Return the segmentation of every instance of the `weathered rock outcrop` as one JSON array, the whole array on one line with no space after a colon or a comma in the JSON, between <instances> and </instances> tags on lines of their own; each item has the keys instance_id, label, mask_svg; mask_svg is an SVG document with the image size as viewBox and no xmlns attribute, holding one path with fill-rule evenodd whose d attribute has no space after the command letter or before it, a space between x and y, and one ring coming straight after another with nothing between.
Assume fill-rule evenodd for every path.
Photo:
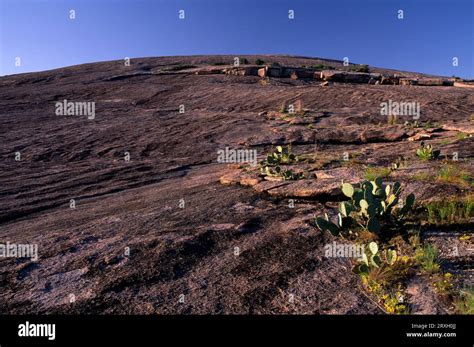
<instances>
[{"instance_id":1,"label":"weathered rock outcrop","mask_svg":"<svg viewBox=\"0 0 474 347\"><path fill-rule=\"evenodd\" d=\"M321 79L332 82L353 83L368 83L372 80L380 80L380 74L367 73L357 72L353 72L333 70L325 70L320 72Z\"/></svg>"}]
</instances>

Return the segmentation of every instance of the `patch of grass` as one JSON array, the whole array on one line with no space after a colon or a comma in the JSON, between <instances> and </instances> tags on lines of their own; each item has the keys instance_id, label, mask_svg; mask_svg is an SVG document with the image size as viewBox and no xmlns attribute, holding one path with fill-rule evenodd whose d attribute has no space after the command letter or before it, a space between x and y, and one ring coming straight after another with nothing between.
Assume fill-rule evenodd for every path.
<instances>
[{"instance_id":1,"label":"patch of grass","mask_svg":"<svg viewBox=\"0 0 474 347\"><path fill-rule=\"evenodd\" d=\"M436 201L430 202L425 205L428 213L428 222L434 224L447 224L467 222L474 216L474 197L471 195L462 199L454 200L453 199L449 200Z\"/></svg>"},{"instance_id":2,"label":"patch of grass","mask_svg":"<svg viewBox=\"0 0 474 347\"><path fill-rule=\"evenodd\" d=\"M421 247L416 250L415 257L416 262L418 263L423 271L429 274L434 274L440 272L440 265L438 261L438 253L436 247L428 243L426 243Z\"/></svg>"},{"instance_id":3,"label":"patch of grass","mask_svg":"<svg viewBox=\"0 0 474 347\"><path fill-rule=\"evenodd\" d=\"M457 167L453 165L447 164L442 166L439 171L436 177L437 181L445 183L454 184L465 186L472 186L473 180L471 176L468 172L461 170Z\"/></svg>"},{"instance_id":4,"label":"patch of grass","mask_svg":"<svg viewBox=\"0 0 474 347\"><path fill-rule=\"evenodd\" d=\"M372 181L379 177L382 178L388 178L392 172L391 168L385 167L367 167L364 175L365 179Z\"/></svg>"},{"instance_id":5,"label":"patch of grass","mask_svg":"<svg viewBox=\"0 0 474 347\"><path fill-rule=\"evenodd\" d=\"M462 314L469 315L473 315L474 313L474 288L469 288L461 290L459 298L455 301L455 305L457 313Z\"/></svg>"},{"instance_id":6,"label":"patch of grass","mask_svg":"<svg viewBox=\"0 0 474 347\"><path fill-rule=\"evenodd\" d=\"M412 176L413 179L420 181L428 181L432 179L434 177L429 173L425 172L421 172Z\"/></svg>"},{"instance_id":7,"label":"patch of grass","mask_svg":"<svg viewBox=\"0 0 474 347\"><path fill-rule=\"evenodd\" d=\"M457 135L457 139L462 141L463 140L464 140L469 137L469 135L463 132L459 132Z\"/></svg>"},{"instance_id":8,"label":"patch of grass","mask_svg":"<svg viewBox=\"0 0 474 347\"><path fill-rule=\"evenodd\" d=\"M440 145L447 145L451 143L451 140L449 139L444 139L440 141Z\"/></svg>"}]
</instances>

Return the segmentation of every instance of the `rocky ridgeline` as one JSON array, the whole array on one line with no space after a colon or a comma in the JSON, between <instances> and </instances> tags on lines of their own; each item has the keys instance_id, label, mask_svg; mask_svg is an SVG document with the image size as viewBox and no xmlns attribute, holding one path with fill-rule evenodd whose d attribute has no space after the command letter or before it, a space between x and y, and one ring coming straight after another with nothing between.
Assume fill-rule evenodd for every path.
<instances>
[{"instance_id":1,"label":"rocky ridgeline","mask_svg":"<svg viewBox=\"0 0 474 347\"><path fill-rule=\"evenodd\" d=\"M359 72L338 70L319 70L308 68L301 68L282 66L267 65L263 66L253 65L242 66L203 68L199 68L195 73L199 75L216 74L224 74L242 76L258 76L262 78L272 77L273 78L284 78L312 80L327 82L352 83L382 85L404 85L408 86L412 85L425 86L448 86L469 87L473 89L474 85L457 80L454 78L418 78L410 77L394 74L390 75L388 74Z\"/></svg>"}]
</instances>

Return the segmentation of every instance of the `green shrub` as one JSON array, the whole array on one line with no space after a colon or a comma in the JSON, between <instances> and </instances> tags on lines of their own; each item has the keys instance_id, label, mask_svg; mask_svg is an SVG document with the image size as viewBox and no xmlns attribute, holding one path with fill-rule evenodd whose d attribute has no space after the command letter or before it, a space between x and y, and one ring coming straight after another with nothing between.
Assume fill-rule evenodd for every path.
<instances>
[{"instance_id":1,"label":"green shrub","mask_svg":"<svg viewBox=\"0 0 474 347\"><path fill-rule=\"evenodd\" d=\"M370 73L369 66L365 64L361 64L356 66L355 66L350 70L357 72Z\"/></svg>"},{"instance_id":2,"label":"green shrub","mask_svg":"<svg viewBox=\"0 0 474 347\"><path fill-rule=\"evenodd\" d=\"M417 149L416 154L420 159L426 161L435 159L440 155L440 151L438 150L434 150L432 146L433 145L427 145L422 141L420 145L420 148Z\"/></svg>"}]
</instances>

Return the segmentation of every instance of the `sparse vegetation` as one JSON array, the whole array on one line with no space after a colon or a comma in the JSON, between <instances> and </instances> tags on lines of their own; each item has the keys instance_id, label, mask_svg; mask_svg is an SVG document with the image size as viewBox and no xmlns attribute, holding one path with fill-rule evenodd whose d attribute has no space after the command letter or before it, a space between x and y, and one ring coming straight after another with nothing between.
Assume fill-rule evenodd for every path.
<instances>
[{"instance_id":1,"label":"sparse vegetation","mask_svg":"<svg viewBox=\"0 0 474 347\"><path fill-rule=\"evenodd\" d=\"M416 129L420 127L421 125L419 121L417 120L412 120L414 121L409 122L411 121L406 121L403 125L409 129Z\"/></svg>"},{"instance_id":2,"label":"sparse vegetation","mask_svg":"<svg viewBox=\"0 0 474 347\"><path fill-rule=\"evenodd\" d=\"M364 176L366 180L373 181L378 177L383 178L388 178L392 172L391 168L379 167L367 167L365 171L365 175Z\"/></svg>"},{"instance_id":3,"label":"sparse vegetation","mask_svg":"<svg viewBox=\"0 0 474 347\"><path fill-rule=\"evenodd\" d=\"M434 150L432 145L427 145L422 141L420 145L420 148L417 149L416 154L420 159L424 161L433 160L437 158L440 154L440 150Z\"/></svg>"},{"instance_id":4,"label":"sparse vegetation","mask_svg":"<svg viewBox=\"0 0 474 347\"><path fill-rule=\"evenodd\" d=\"M432 274L440 272L440 265L438 261L438 253L436 248L432 245L426 242L424 245L416 250L415 259L418 264L424 272L428 274Z\"/></svg>"},{"instance_id":5,"label":"sparse vegetation","mask_svg":"<svg viewBox=\"0 0 474 347\"><path fill-rule=\"evenodd\" d=\"M297 157L292 153L292 149L291 145L287 145L286 151L282 146L276 146L275 151L271 153L267 154L266 160L263 162L264 166L276 166L284 164L290 164L298 162L298 157Z\"/></svg>"},{"instance_id":6,"label":"sparse vegetation","mask_svg":"<svg viewBox=\"0 0 474 347\"><path fill-rule=\"evenodd\" d=\"M459 132L457 135L457 139L460 140L464 140L469 137L470 137L469 135L463 132Z\"/></svg>"},{"instance_id":7,"label":"sparse vegetation","mask_svg":"<svg viewBox=\"0 0 474 347\"><path fill-rule=\"evenodd\" d=\"M399 283L397 283L401 276L402 270L407 265L400 263L397 269L396 263L398 259L396 250L388 249L380 252L377 243L371 242L366 248L363 258L359 262L353 270L361 276L362 281L369 292L376 296L379 302L389 314L405 314L410 312L404 301L404 297L401 292Z\"/></svg>"},{"instance_id":8,"label":"sparse vegetation","mask_svg":"<svg viewBox=\"0 0 474 347\"><path fill-rule=\"evenodd\" d=\"M438 293L443 295L447 295L451 293L454 286L453 281L452 283L453 278L452 274L448 272L444 273L438 273L432 276L431 278L432 282Z\"/></svg>"},{"instance_id":9,"label":"sparse vegetation","mask_svg":"<svg viewBox=\"0 0 474 347\"><path fill-rule=\"evenodd\" d=\"M462 314L474 315L474 288L470 287L472 288L465 288L461 291L459 296L455 302L455 306L457 311L457 313Z\"/></svg>"},{"instance_id":10,"label":"sparse vegetation","mask_svg":"<svg viewBox=\"0 0 474 347\"><path fill-rule=\"evenodd\" d=\"M427 172L421 172L417 173L412 176L414 180L423 181L428 181L432 179L433 177L434 176Z\"/></svg>"},{"instance_id":11,"label":"sparse vegetation","mask_svg":"<svg viewBox=\"0 0 474 347\"><path fill-rule=\"evenodd\" d=\"M318 65L313 65L309 67L312 68L312 69L320 71L325 70L334 70L335 68L331 66L329 66L322 64L316 64Z\"/></svg>"},{"instance_id":12,"label":"sparse vegetation","mask_svg":"<svg viewBox=\"0 0 474 347\"><path fill-rule=\"evenodd\" d=\"M282 170L280 166L271 167L267 166L263 167L261 173L263 176L274 177L279 177L285 180L296 180L304 178L305 176L303 172L294 172L292 169Z\"/></svg>"},{"instance_id":13,"label":"sparse vegetation","mask_svg":"<svg viewBox=\"0 0 474 347\"><path fill-rule=\"evenodd\" d=\"M445 164L440 169L435 179L440 182L460 185L463 186L473 186L473 180L471 176L467 171L461 170L457 167L453 165Z\"/></svg>"},{"instance_id":14,"label":"sparse vegetation","mask_svg":"<svg viewBox=\"0 0 474 347\"><path fill-rule=\"evenodd\" d=\"M474 215L474 200L472 196L468 196L464 198L456 200L451 199L439 201L434 201L430 202L425 205L428 215L428 222L434 224L457 223L468 222Z\"/></svg>"},{"instance_id":15,"label":"sparse vegetation","mask_svg":"<svg viewBox=\"0 0 474 347\"><path fill-rule=\"evenodd\" d=\"M298 162L298 158L293 154L291 149L291 145L287 145L286 151L282 146L277 146L274 152L267 154L266 159L262 162L261 169L261 175L271 177L279 177L285 180L295 180L304 178L305 174L302 172L296 172L290 169L283 170L280 165L288 165L293 164Z\"/></svg>"},{"instance_id":16,"label":"sparse vegetation","mask_svg":"<svg viewBox=\"0 0 474 347\"><path fill-rule=\"evenodd\" d=\"M356 72L369 73L369 71L370 73L369 66L365 64L361 64L352 67L351 70Z\"/></svg>"},{"instance_id":17,"label":"sparse vegetation","mask_svg":"<svg viewBox=\"0 0 474 347\"><path fill-rule=\"evenodd\" d=\"M259 58L255 60L255 65L260 65L258 66L263 65L266 64L264 63L266 62Z\"/></svg>"}]
</instances>

